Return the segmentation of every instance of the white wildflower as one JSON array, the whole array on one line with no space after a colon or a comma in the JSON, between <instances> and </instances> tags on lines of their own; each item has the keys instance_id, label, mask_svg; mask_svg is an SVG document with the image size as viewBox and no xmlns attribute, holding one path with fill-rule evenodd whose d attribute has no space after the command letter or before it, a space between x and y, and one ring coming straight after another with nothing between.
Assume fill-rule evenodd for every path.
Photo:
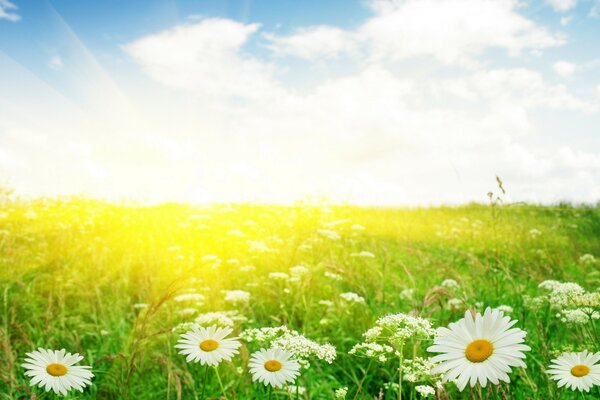
<instances>
[{"instance_id":1,"label":"white wildflower","mask_svg":"<svg viewBox=\"0 0 600 400\"><path fill-rule=\"evenodd\" d=\"M363 304L366 302L365 301L364 297L358 295L358 294L351 292L345 292L347 293L342 293L341 292L340 297L347 302L352 303L356 303Z\"/></svg>"}]
</instances>

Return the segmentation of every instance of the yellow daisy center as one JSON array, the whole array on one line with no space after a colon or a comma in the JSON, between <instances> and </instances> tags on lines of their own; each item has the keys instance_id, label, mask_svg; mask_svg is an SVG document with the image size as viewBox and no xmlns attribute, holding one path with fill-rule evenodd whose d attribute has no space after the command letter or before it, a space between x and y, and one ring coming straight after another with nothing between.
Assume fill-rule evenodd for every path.
<instances>
[{"instance_id":1,"label":"yellow daisy center","mask_svg":"<svg viewBox=\"0 0 600 400\"><path fill-rule=\"evenodd\" d=\"M486 360L492 355L493 351L493 345L490 341L483 339L477 339L470 343L467 347L465 351L465 355L468 360L472 362L477 363L482 362Z\"/></svg>"},{"instance_id":2,"label":"yellow daisy center","mask_svg":"<svg viewBox=\"0 0 600 400\"><path fill-rule=\"evenodd\" d=\"M276 372L282 369L282 363L277 360L269 360L264 363L264 365L265 369L270 372Z\"/></svg>"},{"instance_id":3,"label":"yellow daisy center","mask_svg":"<svg viewBox=\"0 0 600 400\"><path fill-rule=\"evenodd\" d=\"M207 339L207 340L202 341L199 346L201 350L205 351L206 352L211 352L215 350L219 347L219 343L215 340L211 339Z\"/></svg>"},{"instance_id":4,"label":"yellow daisy center","mask_svg":"<svg viewBox=\"0 0 600 400\"><path fill-rule=\"evenodd\" d=\"M573 376L578 377L582 377L588 375L590 371L589 367L585 365L575 365L570 371Z\"/></svg>"},{"instance_id":5,"label":"yellow daisy center","mask_svg":"<svg viewBox=\"0 0 600 400\"><path fill-rule=\"evenodd\" d=\"M67 367L61 364L55 363L51 363L53 364L49 364L46 368L47 373L53 376L57 377L62 376L66 374L68 370Z\"/></svg>"}]
</instances>

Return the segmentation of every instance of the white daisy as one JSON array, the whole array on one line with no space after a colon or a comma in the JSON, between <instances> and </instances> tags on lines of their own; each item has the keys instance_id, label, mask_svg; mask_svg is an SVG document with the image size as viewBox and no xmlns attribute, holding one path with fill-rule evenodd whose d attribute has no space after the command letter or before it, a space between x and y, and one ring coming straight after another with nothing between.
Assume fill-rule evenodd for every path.
<instances>
[{"instance_id":1,"label":"white daisy","mask_svg":"<svg viewBox=\"0 0 600 400\"><path fill-rule=\"evenodd\" d=\"M91 385L91 378L94 376L90 370L91 366L75 366L75 364L84 358L78 354L66 353L66 349L58 350L47 350L40 348L38 350L27 354L28 357L22 366L27 369L25 375L31 377L30 385L33 386L37 385L44 388L47 392L53 390L56 394L65 395L73 388L82 392L87 385Z\"/></svg>"},{"instance_id":2,"label":"white daisy","mask_svg":"<svg viewBox=\"0 0 600 400\"><path fill-rule=\"evenodd\" d=\"M461 392L469 382L472 388L478 381L484 388L488 380L496 385L499 381L510 382L508 375L513 367L527 367L523 361L525 357L523 351L527 351L531 348L523 343L527 332L517 328L511 328L517 321L512 321L500 311L487 308L482 316L479 312L475 316L467 310L464 318L454 323L449 324L449 328L439 328L433 345L429 347L427 351L443 353L433 357L431 361L439 364L432 369L432 373L444 373L443 381L455 381Z\"/></svg>"},{"instance_id":3,"label":"white daisy","mask_svg":"<svg viewBox=\"0 0 600 400\"><path fill-rule=\"evenodd\" d=\"M284 384L294 382L299 373L300 365L296 360L291 359L292 354L278 348L273 348L268 350L262 349L251 356L249 363L249 367L253 381L258 381L264 384L265 386L270 385L275 388L281 388Z\"/></svg>"},{"instance_id":4,"label":"white daisy","mask_svg":"<svg viewBox=\"0 0 600 400\"><path fill-rule=\"evenodd\" d=\"M203 365L216 366L223 360L230 361L233 356L238 353L238 350L241 344L236 338L226 338L233 330L230 328L220 328L213 325L207 328L198 326L192 327L192 330L182 334L180 339L175 347L180 349L179 354L186 355L186 362L199 362Z\"/></svg>"},{"instance_id":5,"label":"white daisy","mask_svg":"<svg viewBox=\"0 0 600 400\"><path fill-rule=\"evenodd\" d=\"M596 353L590 353L586 350L578 353L565 353L553 360L547 372L551 375L554 380L558 381L558 386L561 387L565 386L570 389L588 392L594 385L600 385L600 364L596 364L600 359L600 352Z\"/></svg>"}]
</instances>

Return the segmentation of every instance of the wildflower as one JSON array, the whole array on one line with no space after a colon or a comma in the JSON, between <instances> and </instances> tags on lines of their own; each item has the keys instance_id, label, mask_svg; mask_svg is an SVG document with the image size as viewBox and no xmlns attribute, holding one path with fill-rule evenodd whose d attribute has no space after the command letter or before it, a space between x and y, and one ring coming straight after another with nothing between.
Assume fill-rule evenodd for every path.
<instances>
[{"instance_id":1,"label":"wildflower","mask_svg":"<svg viewBox=\"0 0 600 400\"><path fill-rule=\"evenodd\" d=\"M25 375L31 377L30 386L36 386L43 387L47 392L51 390L56 394L66 395L72 388L82 392L85 387L91 384L91 379L94 375L90 370L91 366L76 366L75 364L84 358L78 354L66 353L66 349L58 350L47 350L41 348L28 354L23 365L26 370Z\"/></svg>"},{"instance_id":2,"label":"wildflower","mask_svg":"<svg viewBox=\"0 0 600 400\"><path fill-rule=\"evenodd\" d=\"M257 269L256 268L256 267L252 265L245 265L240 267L239 266L239 270L243 272L251 272Z\"/></svg>"},{"instance_id":3,"label":"wildflower","mask_svg":"<svg viewBox=\"0 0 600 400\"><path fill-rule=\"evenodd\" d=\"M414 289L410 289L406 288L408 289L403 289L400 293L400 298L404 300L412 300L414 297Z\"/></svg>"},{"instance_id":4,"label":"wildflower","mask_svg":"<svg viewBox=\"0 0 600 400\"><path fill-rule=\"evenodd\" d=\"M316 231L323 236L331 240L339 240L341 237L338 233L332 230L324 229L320 229Z\"/></svg>"},{"instance_id":5,"label":"wildflower","mask_svg":"<svg viewBox=\"0 0 600 400\"><path fill-rule=\"evenodd\" d=\"M300 266L295 266L290 268L290 272L293 277L300 277L308 273L310 271L306 267L299 265Z\"/></svg>"},{"instance_id":6,"label":"wildflower","mask_svg":"<svg viewBox=\"0 0 600 400\"><path fill-rule=\"evenodd\" d=\"M273 250L269 248L267 244L263 241L257 240L249 240L247 241L249 248L250 252L262 253L266 253L274 251Z\"/></svg>"},{"instance_id":7,"label":"wildflower","mask_svg":"<svg viewBox=\"0 0 600 400\"><path fill-rule=\"evenodd\" d=\"M529 231L529 235L533 238L535 238L539 236L542 232L539 230L534 228Z\"/></svg>"},{"instance_id":8,"label":"wildflower","mask_svg":"<svg viewBox=\"0 0 600 400\"><path fill-rule=\"evenodd\" d=\"M371 258L375 258L375 254L372 253L367 251L360 251L362 252L355 253L351 253L350 256L352 257Z\"/></svg>"},{"instance_id":9,"label":"wildflower","mask_svg":"<svg viewBox=\"0 0 600 400\"><path fill-rule=\"evenodd\" d=\"M204 313L197 316L195 320L196 324L202 326L206 326L215 325L225 327L233 327L236 322L244 322L248 319L238 313L238 311L233 310L231 311L220 311Z\"/></svg>"},{"instance_id":10,"label":"wildflower","mask_svg":"<svg viewBox=\"0 0 600 400\"><path fill-rule=\"evenodd\" d=\"M579 261L583 264L593 264L596 262L596 258L591 254L583 254L579 259Z\"/></svg>"},{"instance_id":11,"label":"wildflower","mask_svg":"<svg viewBox=\"0 0 600 400\"><path fill-rule=\"evenodd\" d=\"M174 300L178 302L193 301L202 302L205 300L205 296L199 293L184 293L174 297Z\"/></svg>"},{"instance_id":12,"label":"wildflower","mask_svg":"<svg viewBox=\"0 0 600 400\"><path fill-rule=\"evenodd\" d=\"M348 391L348 387L341 387L343 388L336 389L334 393L334 398L337 400L344 400L346 397Z\"/></svg>"},{"instance_id":13,"label":"wildflower","mask_svg":"<svg viewBox=\"0 0 600 400\"><path fill-rule=\"evenodd\" d=\"M439 377L432 376L431 371L435 365L430 359L419 357L415 357L414 359L410 359L404 360L402 367L403 376L403 380L415 383L416 382L421 382L429 380L433 378L437 379Z\"/></svg>"},{"instance_id":14,"label":"wildflower","mask_svg":"<svg viewBox=\"0 0 600 400\"><path fill-rule=\"evenodd\" d=\"M178 312L179 315L186 316L195 314L197 311L197 309L193 308L184 308Z\"/></svg>"},{"instance_id":15,"label":"wildflower","mask_svg":"<svg viewBox=\"0 0 600 400\"><path fill-rule=\"evenodd\" d=\"M249 363L249 369L252 375L252 380L262 382L265 386L270 385L275 388L281 388L284 384L294 382L296 378L299 374L300 364L292 358L292 354L278 348L273 348L268 350L262 349L251 356Z\"/></svg>"},{"instance_id":16,"label":"wildflower","mask_svg":"<svg viewBox=\"0 0 600 400\"><path fill-rule=\"evenodd\" d=\"M432 387L428 385L419 385L415 387L415 391L420 394L420 396L425 398L429 397L433 397L435 394L435 389Z\"/></svg>"},{"instance_id":17,"label":"wildflower","mask_svg":"<svg viewBox=\"0 0 600 400\"><path fill-rule=\"evenodd\" d=\"M231 236L236 237L242 238L246 236L245 235L242 231L233 229L227 232L227 235Z\"/></svg>"},{"instance_id":18,"label":"wildflower","mask_svg":"<svg viewBox=\"0 0 600 400\"><path fill-rule=\"evenodd\" d=\"M446 306L447 308L453 311L457 311L464 308L464 302L460 299L456 298L452 298L448 300Z\"/></svg>"},{"instance_id":19,"label":"wildflower","mask_svg":"<svg viewBox=\"0 0 600 400\"><path fill-rule=\"evenodd\" d=\"M399 313L397 314L392 314L379 318L376 322L376 326L381 327L382 334L377 337L380 339L385 339L395 347L399 347L406 343L409 339L414 337L429 338L433 337L435 333L430 321L426 319L405 314Z\"/></svg>"},{"instance_id":20,"label":"wildflower","mask_svg":"<svg viewBox=\"0 0 600 400\"><path fill-rule=\"evenodd\" d=\"M570 282L563 283L553 280L546 280L539 284L539 288L549 291L547 296L550 304L553 308L561 308L570 306L577 298L585 293L585 291L579 284Z\"/></svg>"},{"instance_id":21,"label":"wildflower","mask_svg":"<svg viewBox=\"0 0 600 400\"><path fill-rule=\"evenodd\" d=\"M469 382L472 388L479 381L482 387L486 386L488 380L494 384L499 384L499 381L510 382L507 374L513 366L525 367L523 351L530 350L529 346L523 344L526 332L518 328L510 328L518 321L511 321L509 317L505 317L501 311L487 308L483 316L478 312L474 317L471 312L467 311L464 318L455 323L451 323L448 328L440 328L432 346L427 349L431 352L443 353L432 358L431 362L440 362L431 372L436 373L444 373L443 382L456 379L456 384L461 392Z\"/></svg>"},{"instance_id":22,"label":"wildflower","mask_svg":"<svg viewBox=\"0 0 600 400\"><path fill-rule=\"evenodd\" d=\"M349 354L354 355L360 355L364 357L380 359L381 356L385 356L387 359L387 355L393 355L394 349L390 346L386 344L382 344L374 342L364 342L355 344L349 352Z\"/></svg>"},{"instance_id":23,"label":"wildflower","mask_svg":"<svg viewBox=\"0 0 600 400\"><path fill-rule=\"evenodd\" d=\"M578 353L565 353L553 360L548 370L548 372L554 380L558 381L558 387L565 386L570 389L588 392L594 385L600 385L600 364L596 364L600 359L600 352L596 353L590 353L586 350Z\"/></svg>"},{"instance_id":24,"label":"wildflower","mask_svg":"<svg viewBox=\"0 0 600 400\"><path fill-rule=\"evenodd\" d=\"M567 310L561 310L558 314L557 312L557 317L561 319L561 322L565 323L569 323L578 325L582 325L588 323L592 319L596 320L600 318L600 313L588 307L583 308Z\"/></svg>"},{"instance_id":25,"label":"wildflower","mask_svg":"<svg viewBox=\"0 0 600 400\"><path fill-rule=\"evenodd\" d=\"M445 288L451 290L460 288L459 287L459 285L455 280L451 279L445 279L441 284L441 286Z\"/></svg>"},{"instance_id":26,"label":"wildflower","mask_svg":"<svg viewBox=\"0 0 600 400\"><path fill-rule=\"evenodd\" d=\"M332 301L328 300L321 300L317 302L319 303L317 304L322 305L328 307L332 307L334 303Z\"/></svg>"},{"instance_id":27,"label":"wildflower","mask_svg":"<svg viewBox=\"0 0 600 400\"><path fill-rule=\"evenodd\" d=\"M364 297L358 295L358 294L351 292L345 292L347 293L342 293L341 292L340 297L347 302L352 303L360 303L364 305L365 301Z\"/></svg>"},{"instance_id":28,"label":"wildflower","mask_svg":"<svg viewBox=\"0 0 600 400\"><path fill-rule=\"evenodd\" d=\"M302 386L291 385L287 385L286 388L287 392L291 395L297 393L300 395L304 395L306 392L306 387Z\"/></svg>"},{"instance_id":29,"label":"wildflower","mask_svg":"<svg viewBox=\"0 0 600 400\"><path fill-rule=\"evenodd\" d=\"M287 273L281 272L272 272L268 274L268 276L269 278L275 280L282 280L286 281L289 279L289 275Z\"/></svg>"},{"instance_id":30,"label":"wildflower","mask_svg":"<svg viewBox=\"0 0 600 400\"><path fill-rule=\"evenodd\" d=\"M307 338L296 331L292 330L285 326L269 327L248 329L242 332L241 338L249 342L256 342L262 345L281 349L288 352L300 363L303 368L308 368L310 365L308 359L313 357L331 364L337 356L335 347L328 343L322 345Z\"/></svg>"},{"instance_id":31,"label":"wildflower","mask_svg":"<svg viewBox=\"0 0 600 400\"><path fill-rule=\"evenodd\" d=\"M507 305L501 305L496 308L496 309L506 314L514 313L512 312L514 311L512 307Z\"/></svg>"},{"instance_id":32,"label":"wildflower","mask_svg":"<svg viewBox=\"0 0 600 400\"><path fill-rule=\"evenodd\" d=\"M324 276L330 278L334 280L338 280L338 281L343 279L341 275L327 271L325 271L324 274Z\"/></svg>"},{"instance_id":33,"label":"wildflower","mask_svg":"<svg viewBox=\"0 0 600 400\"><path fill-rule=\"evenodd\" d=\"M242 344L235 338L226 338L232 332L232 328L219 328L214 325L207 328L201 327L195 327L190 331L183 334L175 347L180 349L179 354L186 355L186 362L199 362L203 365L216 366L223 360L230 361L233 356L239 352L239 348Z\"/></svg>"},{"instance_id":34,"label":"wildflower","mask_svg":"<svg viewBox=\"0 0 600 400\"><path fill-rule=\"evenodd\" d=\"M242 304L248 304L250 299L250 293L246 291L240 290L231 290L229 291L225 291L225 302L231 303L235 305Z\"/></svg>"}]
</instances>

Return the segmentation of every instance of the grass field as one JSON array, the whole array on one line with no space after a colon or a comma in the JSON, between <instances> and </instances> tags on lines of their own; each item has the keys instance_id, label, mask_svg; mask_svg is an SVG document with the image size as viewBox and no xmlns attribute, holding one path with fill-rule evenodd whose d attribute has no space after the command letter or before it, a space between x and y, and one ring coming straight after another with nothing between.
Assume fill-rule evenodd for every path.
<instances>
[{"instance_id":1,"label":"grass field","mask_svg":"<svg viewBox=\"0 0 600 400\"><path fill-rule=\"evenodd\" d=\"M273 399L343 399L340 388L348 387L346 399L398 398L399 359L393 353L372 359L359 352L349 354L354 345L364 341L363 333L385 314L405 313L426 318L437 328L463 318L465 311L500 307L528 333L527 369L513 368L510 383L458 391L453 381L436 388L435 398L544 399L600 398L598 385L588 395L558 387L545 371L551 360L564 351L600 351L598 304L560 303L553 296L557 283L539 284L548 280L579 283L585 291L598 293L600 281L600 229L600 207L506 205L481 205L420 209L383 209L301 204L291 207L235 205L200 207L176 204L153 206L113 204L77 199L69 200L8 201L0 205L0 399L37 399L57 397L37 387L30 387L22 365L26 353L41 347L81 353L96 377L83 394L71 392L70 399L201 399L203 390L207 399L267 399L266 387L252 381L246 365L250 354L265 344L245 339L239 355L217 367L222 388L214 371L186 361L173 346L191 323L233 325L236 336L253 337L251 328L287 326L315 342L304 348L311 366L302 369L296 387L273 391ZM439 377L424 373L418 357L427 358L431 339L412 337L402 349L402 399L422 398L414 388L423 384L435 387ZM326 343L336 346L336 359L331 361L331 349Z\"/></svg>"}]
</instances>

